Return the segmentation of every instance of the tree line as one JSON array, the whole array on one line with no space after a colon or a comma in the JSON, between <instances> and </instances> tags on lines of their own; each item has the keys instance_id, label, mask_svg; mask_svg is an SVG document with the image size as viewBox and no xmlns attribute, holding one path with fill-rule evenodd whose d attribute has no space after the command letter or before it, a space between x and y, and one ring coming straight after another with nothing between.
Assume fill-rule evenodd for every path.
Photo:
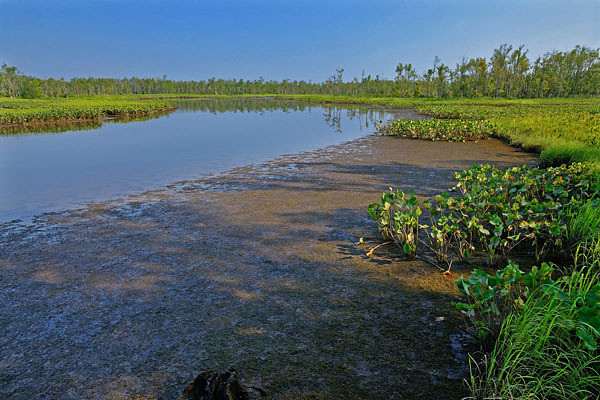
<instances>
[{"instance_id":1,"label":"tree line","mask_svg":"<svg viewBox=\"0 0 600 400\"><path fill-rule=\"evenodd\" d=\"M223 95L256 94L319 94L356 96L466 98L489 97L520 98L538 98L600 95L600 50L578 45L570 51L552 51L532 61L528 56L528 51L523 46L515 47L502 43L489 58L462 58L453 68L443 63L438 57L434 58L432 67L420 75L411 64L398 63L394 79L383 79L381 75L356 77L344 82L343 75L344 69L339 68L324 82L301 81L285 79L281 81L267 80L260 78L256 80L219 79L215 78L197 81L175 81L166 78L130 78L116 79L104 78L40 79L22 74L17 67L1 64L0 69L0 96L23 98L55 97L77 97L99 95L140 94L200 94Z\"/></svg>"}]
</instances>

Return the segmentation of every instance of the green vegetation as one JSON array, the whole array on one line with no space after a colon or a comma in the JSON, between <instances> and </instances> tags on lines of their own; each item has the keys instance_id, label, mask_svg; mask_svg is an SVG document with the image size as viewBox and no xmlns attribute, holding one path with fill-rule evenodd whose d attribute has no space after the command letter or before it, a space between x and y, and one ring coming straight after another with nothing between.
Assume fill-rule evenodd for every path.
<instances>
[{"instance_id":1,"label":"green vegetation","mask_svg":"<svg viewBox=\"0 0 600 400\"><path fill-rule=\"evenodd\" d=\"M491 275L480 269L475 269L469 278L461 278L455 282L459 290L466 298L468 302L453 302L457 309L463 311L473 325L478 337L482 342L484 349L494 345L495 340L498 336L503 321L512 313L518 312L523 306L525 301L542 285L552 282L550 278L553 268L545 262L539 269L536 265L526 274L520 270L517 264L511 261L505 268Z\"/></svg>"},{"instance_id":2,"label":"green vegetation","mask_svg":"<svg viewBox=\"0 0 600 400\"><path fill-rule=\"evenodd\" d=\"M6 136L19 134L40 133L60 133L70 131L89 131L98 129L107 123L111 124L116 123L125 123L137 121L144 121L160 117L164 114L160 112L150 114L119 116L114 118L101 120L84 120L62 121L58 121L38 122L26 124L0 125L0 136Z\"/></svg>"},{"instance_id":3,"label":"green vegetation","mask_svg":"<svg viewBox=\"0 0 600 400\"><path fill-rule=\"evenodd\" d=\"M444 192L431 202L427 200L422 203L430 218L430 224L421 224L419 220L422 210L414 192L409 192L408 197L400 190L384 193L380 202L369 206L368 212L377 223L384 240L396 242L409 256L414 256L419 242L435 254L438 262L469 261L476 255L489 266L495 266L511 257L530 253L537 261L550 257L573 256L576 246L590 239L585 229L598 226L598 222L590 219L596 216L596 203L589 200L600 191L597 177L591 173L585 164L580 163L554 168L542 169L523 166L501 171L488 165L480 166L455 174L458 184L452 189L461 192L454 197ZM425 232L426 239L419 238L418 233L419 228ZM565 248L565 244L571 242L573 246Z\"/></svg>"},{"instance_id":4,"label":"green vegetation","mask_svg":"<svg viewBox=\"0 0 600 400\"><path fill-rule=\"evenodd\" d=\"M541 151L541 160L544 165L559 165L564 163L594 161L600 160L600 153L598 145L600 138L600 102L596 101L563 100L563 102L536 103L531 101L499 102L492 105L475 105L470 107L465 105L429 106L417 107L422 111L437 117L458 117L462 119L478 119L492 122L496 126L495 136L508 140L513 145L519 146L527 150Z\"/></svg>"},{"instance_id":5,"label":"green vegetation","mask_svg":"<svg viewBox=\"0 0 600 400\"><path fill-rule=\"evenodd\" d=\"M397 202L407 196L400 190L384 193L381 202L369 206L369 214L377 221L384 240L398 244L408 256L417 256L417 243L449 269L453 261L472 264L479 257L486 268L507 262L507 266L491 274L482 269L475 269L469 277L461 277L455 282L466 301L453 303L464 315L481 343L483 355L471 358L471 376L468 384L473 399L505 398L552 399L588 399L600 393L600 355L598 348L600 331L600 103L593 99L565 99L548 101L483 99L478 101L454 100L445 102L402 99L387 101L409 103L419 111L441 119L430 122L395 122L381 129L384 133L434 140L464 140L481 138L478 134L465 134L465 122L490 124L490 135L503 138L526 149L541 151L539 167L517 167L502 171L490 166L476 166L454 176L458 181L453 196L444 193L420 204L412 191L410 209ZM548 260L524 272L510 259L531 260ZM406 229L405 222L410 217L422 234L414 236L415 228ZM420 214L429 217L429 225L419 222Z\"/></svg>"},{"instance_id":6,"label":"green vegetation","mask_svg":"<svg viewBox=\"0 0 600 400\"><path fill-rule=\"evenodd\" d=\"M97 97L95 98L61 99L43 99L36 100L0 98L0 125L26 124L44 122L84 120L101 120L107 117L129 117L166 111L174 108L173 104L166 101L145 101L114 98L107 98Z\"/></svg>"},{"instance_id":7,"label":"green vegetation","mask_svg":"<svg viewBox=\"0 0 600 400\"><path fill-rule=\"evenodd\" d=\"M493 350L480 361L471 360L471 377L469 385L473 399L505 398L510 399L594 399L600 392L600 355L597 349L597 341L600 329L600 307L598 301L600 297L600 286L597 273L598 265L592 267L554 281L546 277L543 284L529 293L524 303L515 308L505 319Z\"/></svg>"},{"instance_id":8,"label":"green vegetation","mask_svg":"<svg viewBox=\"0 0 600 400\"><path fill-rule=\"evenodd\" d=\"M442 119L427 119L418 121L410 120L399 120L384 126L380 126L380 132L389 135L399 136L407 138L428 140L467 141L483 139L488 138L495 133L496 129L494 124L486 121L476 120Z\"/></svg>"},{"instance_id":9,"label":"green vegetation","mask_svg":"<svg viewBox=\"0 0 600 400\"><path fill-rule=\"evenodd\" d=\"M475 166L470 170L455 174L457 195L441 194L431 201L420 203L412 191L406 194L398 190L383 194L381 202L370 205L368 212L376 221L386 243L396 243L408 256L415 257L420 243L434 255L439 263L447 263L449 269L453 261L473 263L478 255L487 266L496 265L506 260L508 265L494 274L476 268L469 277L461 277L455 282L465 301L452 304L465 315L475 335L480 339L484 357L471 359L471 377L469 383L473 399L506 398L555 399L586 399L600 392L600 355L598 348L600 336L600 207L598 171L587 164L578 163L556 168L517 167L502 171L490 166ZM508 257L531 260L530 251L537 260L546 259L562 260L562 268L543 261L540 267L532 266L526 274ZM419 219L422 214L429 214L430 225L421 224Z\"/></svg>"},{"instance_id":10,"label":"green vegetation","mask_svg":"<svg viewBox=\"0 0 600 400\"><path fill-rule=\"evenodd\" d=\"M416 255L417 243L418 243L419 217L422 212L414 191L410 191L407 196L402 190L393 191L390 187L390 192L382 194L381 204L375 203L369 206L368 211L372 218L377 221L379 229L384 240L388 241L392 241L400 246L407 255L412 256Z\"/></svg>"}]
</instances>

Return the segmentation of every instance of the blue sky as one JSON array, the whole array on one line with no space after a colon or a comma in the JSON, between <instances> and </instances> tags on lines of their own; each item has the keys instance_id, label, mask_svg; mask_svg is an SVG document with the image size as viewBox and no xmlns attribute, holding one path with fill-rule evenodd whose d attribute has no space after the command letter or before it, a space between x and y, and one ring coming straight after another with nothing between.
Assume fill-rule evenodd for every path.
<instances>
[{"instance_id":1,"label":"blue sky","mask_svg":"<svg viewBox=\"0 0 600 400\"><path fill-rule=\"evenodd\" d=\"M500 43L523 44L530 50L530 58L554 49L565 50L580 44L600 48L600 0L574 1L425 1L343 1L281 0L277 1L105 0L54 1L0 0L0 62L18 66L25 74L46 78L84 76L107 77L156 77L166 75L173 80L206 79L213 77L255 79L262 75L265 79L296 79L323 81L339 67L345 68L344 80L364 73L392 78L397 62L412 63L420 73L430 66L435 55L452 67L462 57L488 57Z\"/></svg>"}]
</instances>

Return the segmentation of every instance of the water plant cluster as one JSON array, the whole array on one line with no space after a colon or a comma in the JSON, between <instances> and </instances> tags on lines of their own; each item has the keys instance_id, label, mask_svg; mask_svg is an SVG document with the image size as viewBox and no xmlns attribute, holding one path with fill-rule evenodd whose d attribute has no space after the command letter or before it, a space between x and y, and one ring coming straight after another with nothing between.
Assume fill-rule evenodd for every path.
<instances>
[{"instance_id":1,"label":"water plant cluster","mask_svg":"<svg viewBox=\"0 0 600 400\"><path fill-rule=\"evenodd\" d=\"M146 101L103 98L71 99L33 100L0 98L0 125L22 124L38 122L84 120L99 120L112 116L129 116L149 114L174 109L173 104L165 101Z\"/></svg>"},{"instance_id":2,"label":"water plant cluster","mask_svg":"<svg viewBox=\"0 0 600 400\"><path fill-rule=\"evenodd\" d=\"M451 266L454 261L470 264L480 262L486 267L475 269L469 277L461 277L455 282L465 300L452 303L459 310L463 312L474 333L481 341L485 356L471 359L472 375L469 384L473 398L532 398L549 390L570 398L583 399L600 392L600 269L600 180L597 167L587 162L544 168L525 166L511 168L503 171L488 165L477 165L453 176L457 181L452 194L442 193L430 201L419 201L414 191L391 190L382 195L381 202L370 205L368 212L377 223L385 243L396 243L409 257L416 257L420 253L434 255L437 262ZM542 265L530 267L526 273L511 259L534 260ZM540 336L531 336L529 331L519 329L532 329ZM490 273L490 268L504 265L494 273ZM547 381L552 374L559 376L556 380ZM551 261L560 260L561 266L554 265Z\"/></svg>"},{"instance_id":3,"label":"water plant cluster","mask_svg":"<svg viewBox=\"0 0 600 400\"><path fill-rule=\"evenodd\" d=\"M433 120L411 121L396 121L378 126L380 133L405 137L432 140L463 141L484 139L490 137L502 138L519 147L540 153L542 165L559 165L564 163L600 160L600 102L582 99L574 100L565 100L561 103L555 101L545 103L528 100L506 102L488 99L475 102L468 102L457 100L441 104L437 102L409 102L407 99L406 104L395 102L398 106L412 106L420 113L434 116Z\"/></svg>"},{"instance_id":4,"label":"water plant cluster","mask_svg":"<svg viewBox=\"0 0 600 400\"><path fill-rule=\"evenodd\" d=\"M448 119L427 119L423 120L398 120L386 125L380 124L378 127L378 131L383 134L393 136L398 136L406 138L439 141L475 141L481 139L486 139L493 135L496 131L496 126L491 122L480 120Z\"/></svg>"},{"instance_id":5,"label":"water plant cluster","mask_svg":"<svg viewBox=\"0 0 600 400\"><path fill-rule=\"evenodd\" d=\"M480 261L486 269L475 269L469 277L460 277L455 283L465 300L452 303L456 308L463 312L475 335L480 339L485 356L471 359L472 375L469 384L473 398L534 398L541 393L556 392L567 398L583 399L600 392L600 277L600 181L597 168L589 164L576 163L558 167L542 168L523 166L502 171L489 165L477 165L453 176L457 181L452 194L442 193L430 201L420 202L414 191L391 190L382 195L381 202L369 205L368 212L377 223L385 243L396 243L409 257L416 257L420 253L434 255L437 262L451 266L453 261L471 264ZM535 260L542 265L530 267L526 273L512 259ZM556 266L549 260L562 260L563 267ZM490 268L501 266L495 273L489 273ZM548 381L550 375L557 375L557 379Z\"/></svg>"},{"instance_id":6,"label":"water plant cluster","mask_svg":"<svg viewBox=\"0 0 600 400\"><path fill-rule=\"evenodd\" d=\"M475 165L470 169L453 175L458 182L452 190L459 193L455 196L445 193L436 196L433 201L426 200L420 204L413 191L406 193L399 189L383 194L380 203L371 204L367 211L377 223L384 240L396 242L407 255L414 256L419 244L433 252L440 263L455 260L469 262L475 254L480 257L490 266L495 266L518 253L529 252L539 261L550 255L556 256L569 251L573 245L568 239L568 222L578 208L596 201L592 199L600 190L597 178L591 174L585 164L578 163L568 166L552 167L545 169L523 166L502 171L489 165ZM428 224L423 224L419 217L426 211L429 217ZM417 235L420 229L423 233L424 238Z\"/></svg>"}]
</instances>

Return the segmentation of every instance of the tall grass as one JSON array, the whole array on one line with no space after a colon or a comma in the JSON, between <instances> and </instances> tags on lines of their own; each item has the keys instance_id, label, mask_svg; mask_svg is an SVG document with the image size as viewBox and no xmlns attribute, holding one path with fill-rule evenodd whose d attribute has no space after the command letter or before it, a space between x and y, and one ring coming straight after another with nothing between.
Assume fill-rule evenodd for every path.
<instances>
[{"instance_id":1,"label":"tall grass","mask_svg":"<svg viewBox=\"0 0 600 400\"><path fill-rule=\"evenodd\" d=\"M559 140L557 139L553 141L545 141L544 144L537 144L543 148L540 155L539 163L541 167L558 166L564 164L569 164L577 162L594 163L600 162L600 148L591 146L584 143L574 142L570 142L566 140Z\"/></svg>"},{"instance_id":2,"label":"tall grass","mask_svg":"<svg viewBox=\"0 0 600 400\"><path fill-rule=\"evenodd\" d=\"M511 315L505 320L493 352L478 362L471 358L471 378L469 384L471 392L471 399L554 399L559 400L597 399L600 394L600 352L587 349L579 338L572 332L578 323L576 319L576 307L566 307L558 298L556 292L547 291L530 296L520 313ZM591 287L598 282L597 265L592 265L584 272L574 273L561 284L563 290L573 296L586 296Z\"/></svg>"},{"instance_id":3,"label":"tall grass","mask_svg":"<svg viewBox=\"0 0 600 400\"><path fill-rule=\"evenodd\" d=\"M574 207L573 211L569 216L567 223L566 237L569 242L577 244L600 236L600 206L598 200L590 200L578 207Z\"/></svg>"}]
</instances>

